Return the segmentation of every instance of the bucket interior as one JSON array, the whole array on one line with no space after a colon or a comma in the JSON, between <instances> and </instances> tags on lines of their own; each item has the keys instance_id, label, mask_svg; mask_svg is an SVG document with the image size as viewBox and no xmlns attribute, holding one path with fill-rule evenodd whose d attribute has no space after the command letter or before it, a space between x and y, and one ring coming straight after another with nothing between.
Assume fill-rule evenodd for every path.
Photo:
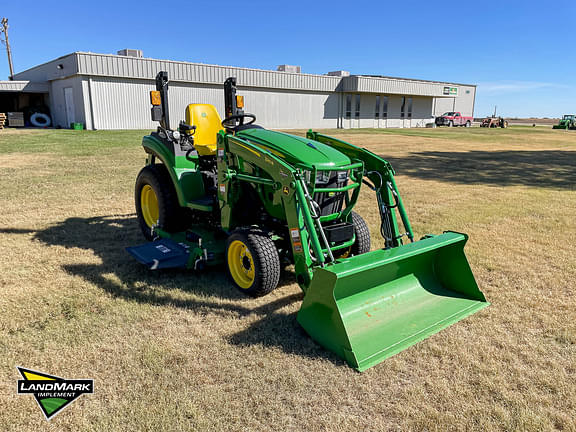
<instances>
[{"instance_id":1,"label":"bucket interior","mask_svg":"<svg viewBox=\"0 0 576 432\"><path fill-rule=\"evenodd\" d=\"M306 295L298 317L299 321L315 340L345 358L349 364L359 370L364 370L372 366L488 305L483 295L478 288L463 251L466 236L456 233L445 234L413 243L391 250L381 250L351 258L317 271Z\"/></svg>"}]
</instances>

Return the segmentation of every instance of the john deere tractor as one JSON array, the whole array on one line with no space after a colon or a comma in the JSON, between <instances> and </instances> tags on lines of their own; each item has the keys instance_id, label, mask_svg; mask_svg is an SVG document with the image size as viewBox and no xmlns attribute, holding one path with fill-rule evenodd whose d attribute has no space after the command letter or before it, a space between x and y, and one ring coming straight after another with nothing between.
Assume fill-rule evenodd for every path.
<instances>
[{"instance_id":1,"label":"john deere tractor","mask_svg":"<svg viewBox=\"0 0 576 432\"><path fill-rule=\"evenodd\" d=\"M292 265L299 285L305 294L297 320L312 338L344 359L350 366L362 371L489 305L475 281L463 250L468 236L454 232L426 236L416 241L394 178L394 171L387 161L369 151L335 138L311 131L304 137L268 130L255 124L256 116L244 111L244 99L237 94L236 78L229 78L224 82L225 117L222 121L214 105L192 104L186 108L186 120L175 130L170 128L168 105L168 75L161 71L156 78L156 91L151 92L152 119L159 122L158 130L142 138L147 160L136 181L135 197L138 222L148 243L127 249L135 258L152 269L179 267L196 270L225 267L232 284L249 296L262 296L276 289L282 267ZM371 251L371 238L366 222L354 210L362 188L369 188L375 195L375 206L385 244L384 248Z\"/></svg>"},{"instance_id":2,"label":"john deere tractor","mask_svg":"<svg viewBox=\"0 0 576 432\"><path fill-rule=\"evenodd\" d=\"M572 114L573 115L564 115L562 119L561 118L558 124L553 126L553 129L562 129L567 130L572 129L576 129L576 115Z\"/></svg>"}]
</instances>

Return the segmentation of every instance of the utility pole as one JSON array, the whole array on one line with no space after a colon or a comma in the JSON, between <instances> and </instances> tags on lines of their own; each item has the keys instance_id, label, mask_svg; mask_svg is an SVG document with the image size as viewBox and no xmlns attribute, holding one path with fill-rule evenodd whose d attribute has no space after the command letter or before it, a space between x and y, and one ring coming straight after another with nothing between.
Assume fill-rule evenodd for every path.
<instances>
[{"instance_id":1,"label":"utility pole","mask_svg":"<svg viewBox=\"0 0 576 432\"><path fill-rule=\"evenodd\" d=\"M4 32L4 40L1 41L6 45L6 49L7 53L10 72L9 80L13 80L14 78L14 74L13 67L11 50L9 42L8 33L8 19L4 17L0 22L1 26L2 26L0 29L0 33Z\"/></svg>"}]
</instances>

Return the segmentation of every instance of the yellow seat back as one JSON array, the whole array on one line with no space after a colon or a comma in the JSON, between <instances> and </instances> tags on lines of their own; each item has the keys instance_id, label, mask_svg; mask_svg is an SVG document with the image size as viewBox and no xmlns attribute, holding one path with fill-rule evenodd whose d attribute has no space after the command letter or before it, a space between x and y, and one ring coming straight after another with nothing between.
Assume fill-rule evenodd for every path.
<instances>
[{"instance_id":1,"label":"yellow seat back","mask_svg":"<svg viewBox=\"0 0 576 432\"><path fill-rule=\"evenodd\" d=\"M220 116L214 106L210 104L189 104L186 109L186 124L196 126L196 131L194 135L194 145L200 156L215 155L217 148L217 133L222 129Z\"/></svg>"}]
</instances>

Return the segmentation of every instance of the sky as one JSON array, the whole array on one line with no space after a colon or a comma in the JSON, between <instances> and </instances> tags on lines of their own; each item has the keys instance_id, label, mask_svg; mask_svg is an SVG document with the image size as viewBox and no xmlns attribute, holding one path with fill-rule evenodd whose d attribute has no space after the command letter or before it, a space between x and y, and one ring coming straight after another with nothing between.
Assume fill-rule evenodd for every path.
<instances>
[{"instance_id":1,"label":"sky","mask_svg":"<svg viewBox=\"0 0 576 432\"><path fill-rule=\"evenodd\" d=\"M54 2L32 0L0 2L0 17L7 17L15 71L20 71L75 51L114 53L123 48L143 49L144 57L275 70L278 64L301 65L302 72L323 74L335 70L347 70L354 74L370 74L474 84L478 85L475 110L475 116L489 115L496 105L498 114L511 117L554 117L576 112L576 2L563 0L552 2L514 1L492 2L490 6L482 7L482 2L438 1L391 2L387 1L248 1L150 1L140 0L84 2L61 0ZM0 54L0 79L7 79L9 72L7 57L2 44Z\"/></svg>"}]
</instances>

